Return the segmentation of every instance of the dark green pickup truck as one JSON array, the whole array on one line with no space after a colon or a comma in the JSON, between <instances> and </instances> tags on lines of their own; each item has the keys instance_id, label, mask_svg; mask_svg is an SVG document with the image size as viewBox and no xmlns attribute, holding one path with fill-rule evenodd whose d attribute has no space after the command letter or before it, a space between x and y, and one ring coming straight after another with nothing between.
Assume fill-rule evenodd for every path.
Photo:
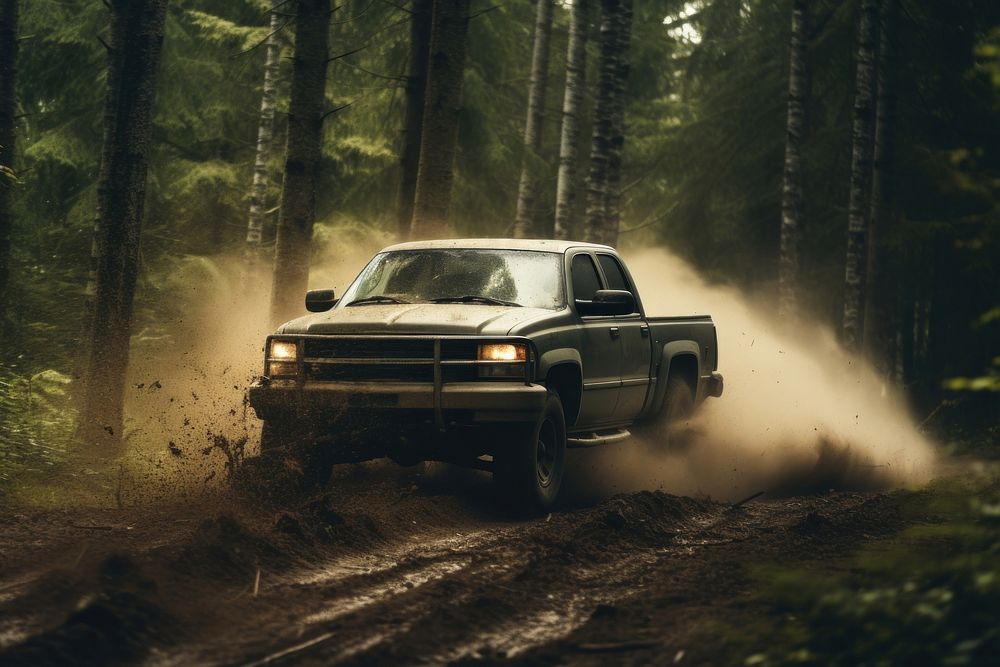
<instances>
[{"instance_id":1,"label":"dark green pickup truck","mask_svg":"<svg viewBox=\"0 0 1000 667\"><path fill-rule=\"evenodd\" d=\"M561 485L567 448L593 446L626 438L632 425L666 423L684 416L706 397L722 395L715 328L709 316L647 317L628 270L615 250L607 246L565 241L484 239L404 243L384 249L371 260L339 300L330 289L308 292L305 307L314 313L288 322L266 339L264 376L249 389L249 402L263 421L261 452L286 452L301 457L316 474L328 473L330 464L389 456L403 464L440 460L492 471L516 501L541 510L553 505Z\"/></svg>"}]
</instances>

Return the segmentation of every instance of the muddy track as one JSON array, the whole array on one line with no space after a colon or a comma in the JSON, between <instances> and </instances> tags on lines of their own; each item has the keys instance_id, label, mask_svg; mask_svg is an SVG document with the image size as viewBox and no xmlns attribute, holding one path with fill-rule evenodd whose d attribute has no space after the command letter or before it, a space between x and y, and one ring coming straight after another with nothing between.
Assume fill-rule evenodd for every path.
<instances>
[{"instance_id":1,"label":"muddy track","mask_svg":"<svg viewBox=\"0 0 1000 667\"><path fill-rule=\"evenodd\" d=\"M711 659L711 652L691 647L712 621L740 611L748 582L745 563L773 558L785 562L830 556L895 529L900 521L886 495L840 493L775 500L760 499L741 507L653 492L629 494L533 520L514 519L487 503L488 489L480 478L428 482L376 469L363 474L343 473L324 494L276 507L264 507L230 495L155 507L8 514L0 539L0 664L143 663L157 665L222 664L432 664L472 662L604 662L613 650L616 662L670 662L682 651L687 665Z\"/></svg>"}]
</instances>

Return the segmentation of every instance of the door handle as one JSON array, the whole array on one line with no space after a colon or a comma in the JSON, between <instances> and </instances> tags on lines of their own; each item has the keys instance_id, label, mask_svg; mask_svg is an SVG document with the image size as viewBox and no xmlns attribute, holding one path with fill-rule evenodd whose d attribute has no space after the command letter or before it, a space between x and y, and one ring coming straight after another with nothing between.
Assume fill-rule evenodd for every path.
<instances>
[{"instance_id":1,"label":"door handle","mask_svg":"<svg viewBox=\"0 0 1000 667\"><path fill-rule=\"evenodd\" d=\"M620 338L620 331L619 327L610 327L609 331L611 338L616 339Z\"/></svg>"},{"instance_id":2,"label":"door handle","mask_svg":"<svg viewBox=\"0 0 1000 667\"><path fill-rule=\"evenodd\" d=\"M640 326L640 331L642 336L645 337L649 337L650 332L649 327L649 326L644 324Z\"/></svg>"}]
</instances>

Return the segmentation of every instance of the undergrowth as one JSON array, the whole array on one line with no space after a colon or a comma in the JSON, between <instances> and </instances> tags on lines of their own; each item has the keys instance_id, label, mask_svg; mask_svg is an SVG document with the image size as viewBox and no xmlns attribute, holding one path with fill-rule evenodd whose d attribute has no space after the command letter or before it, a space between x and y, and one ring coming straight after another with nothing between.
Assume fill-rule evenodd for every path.
<instances>
[{"instance_id":1,"label":"undergrowth","mask_svg":"<svg viewBox=\"0 0 1000 667\"><path fill-rule=\"evenodd\" d=\"M752 625L728 629L733 662L752 666L815 665L959 665L988 664L1000 651L1000 490L1000 481L994 473L970 479L940 481L925 491L900 497L901 509L910 526L893 539L872 544L845 563L818 562L792 571L776 565L759 565L753 570L761 599L771 611Z\"/></svg>"}]
</instances>

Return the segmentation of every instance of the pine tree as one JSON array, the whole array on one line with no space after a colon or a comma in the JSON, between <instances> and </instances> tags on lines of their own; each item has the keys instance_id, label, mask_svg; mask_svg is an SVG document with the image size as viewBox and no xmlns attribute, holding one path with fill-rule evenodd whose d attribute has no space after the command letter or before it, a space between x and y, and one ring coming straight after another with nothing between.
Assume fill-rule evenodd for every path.
<instances>
[{"instance_id":1,"label":"pine tree","mask_svg":"<svg viewBox=\"0 0 1000 667\"><path fill-rule=\"evenodd\" d=\"M559 171L557 185L554 237L560 239L568 239L572 229L572 221L579 189L577 174L577 164L580 140L580 126L586 79L586 49L588 30L588 17L592 0L575 0L570 8L570 28L567 55L566 78L562 117Z\"/></svg>"},{"instance_id":2,"label":"pine tree","mask_svg":"<svg viewBox=\"0 0 1000 667\"><path fill-rule=\"evenodd\" d=\"M91 325L90 343L84 379L85 396L78 432L88 442L120 443L123 429L123 400L134 306L133 302L138 268L140 232L143 216L157 74L163 38L167 0L109 0L111 20L108 48L109 59L104 124L105 130L97 192L98 209L96 292Z\"/></svg>"},{"instance_id":3,"label":"pine tree","mask_svg":"<svg viewBox=\"0 0 1000 667\"><path fill-rule=\"evenodd\" d=\"M11 202L14 183L14 168L16 96L15 87L17 71L18 31L18 0L0 0L0 337L2 337L7 301L8 284L10 276L11 232L13 217Z\"/></svg>"},{"instance_id":4,"label":"pine tree","mask_svg":"<svg viewBox=\"0 0 1000 667\"><path fill-rule=\"evenodd\" d=\"M414 198L420 157L421 135L424 111L431 36L432 0L413 0L411 10L408 67L405 92L406 98L405 123L400 161L401 172L397 208L397 232L400 239L408 238L413 215Z\"/></svg>"},{"instance_id":5,"label":"pine tree","mask_svg":"<svg viewBox=\"0 0 1000 667\"><path fill-rule=\"evenodd\" d=\"M248 257L253 261L259 257L267 198L269 179L268 171L271 151L278 84L280 49L278 34L281 28L281 21L278 11L270 11L270 31L266 43L266 57L256 150L251 189L246 241Z\"/></svg>"},{"instance_id":6,"label":"pine tree","mask_svg":"<svg viewBox=\"0 0 1000 667\"><path fill-rule=\"evenodd\" d=\"M284 322L303 310L301 303L308 284L312 232L315 215L316 192L320 166L330 18L331 12L330 0L296 0L295 47L292 74L284 174L276 241L271 299L271 318L274 323Z\"/></svg>"},{"instance_id":7,"label":"pine tree","mask_svg":"<svg viewBox=\"0 0 1000 667\"><path fill-rule=\"evenodd\" d=\"M632 0L621 0L617 20L617 71L615 81L610 152L608 166L605 212L606 217L603 243L616 246L620 224L622 191L621 186L622 164L626 132L625 116L627 99L627 83L630 71L629 55L633 14Z\"/></svg>"},{"instance_id":8,"label":"pine tree","mask_svg":"<svg viewBox=\"0 0 1000 667\"><path fill-rule=\"evenodd\" d=\"M887 242L893 220L894 198L893 183L895 96L893 76L895 72L895 33L897 17L897 0L882 0L879 19L879 38L873 172L871 192L869 249L867 269L869 287L866 291L864 326L864 336L866 355L885 378L891 376L895 365L893 302L899 289L891 283L890 276L895 272L891 269Z\"/></svg>"},{"instance_id":9,"label":"pine tree","mask_svg":"<svg viewBox=\"0 0 1000 667\"><path fill-rule=\"evenodd\" d=\"M617 238L619 213L621 156L624 140L624 120L625 86L629 70L627 51L629 47L632 15L631 0L602 0L602 16L600 32L600 54L598 86L590 160L590 169L587 184L587 203L584 236L586 241L614 244Z\"/></svg>"},{"instance_id":10,"label":"pine tree","mask_svg":"<svg viewBox=\"0 0 1000 667\"><path fill-rule=\"evenodd\" d=\"M808 0L793 0L792 9L787 114L787 126L782 194L780 237L778 313L780 317L795 318L798 314L799 266L799 253L803 196L802 181L801 147L805 131L805 110L807 105L808 83L807 43L808 29Z\"/></svg>"},{"instance_id":11,"label":"pine tree","mask_svg":"<svg viewBox=\"0 0 1000 667\"><path fill-rule=\"evenodd\" d=\"M524 150L513 236L520 238L547 236L540 228L539 213L536 209L540 178L542 173L540 151L542 138L543 118L548 76L549 50L553 13L553 0L536 0L536 18L534 32L531 78L524 134Z\"/></svg>"},{"instance_id":12,"label":"pine tree","mask_svg":"<svg viewBox=\"0 0 1000 667\"><path fill-rule=\"evenodd\" d=\"M411 233L416 238L448 237L453 233L449 218L455 153L464 74L469 16L469 0L433 0L432 36L419 165Z\"/></svg>"},{"instance_id":13,"label":"pine tree","mask_svg":"<svg viewBox=\"0 0 1000 667\"><path fill-rule=\"evenodd\" d=\"M862 0L858 34L856 85L854 104L849 212L845 277L843 326L843 343L849 351L860 351L863 343L866 283L872 166L872 134L874 103L875 35L878 20L875 0Z\"/></svg>"}]
</instances>

